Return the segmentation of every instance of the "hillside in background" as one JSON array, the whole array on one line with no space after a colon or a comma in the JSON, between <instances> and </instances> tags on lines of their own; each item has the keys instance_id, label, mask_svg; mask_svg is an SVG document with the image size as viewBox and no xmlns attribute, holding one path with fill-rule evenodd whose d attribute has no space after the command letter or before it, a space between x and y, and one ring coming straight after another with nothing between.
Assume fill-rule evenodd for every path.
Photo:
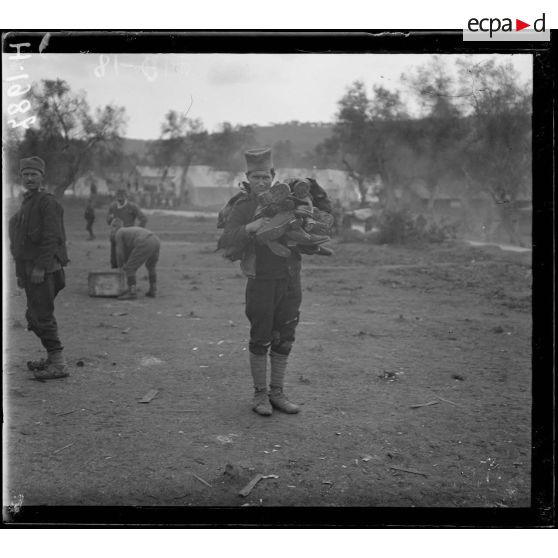
<instances>
[{"instance_id":1,"label":"hillside in background","mask_svg":"<svg viewBox=\"0 0 558 558\"><path fill-rule=\"evenodd\" d=\"M307 123L289 122L291 123L277 124L266 126L253 126L257 146L263 146L268 145L273 147L278 142L283 142L290 141L293 152L303 155L314 150L316 146L330 136L332 131L332 125L320 123ZM139 160L143 160L148 150L150 144L152 140L142 140L138 139L124 138L124 153L127 155L136 155Z\"/></svg>"},{"instance_id":2,"label":"hillside in background","mask_svg":"<svg viewBox=\"0 0 558 558\"><path fill-rule=\"evenodd\" d=\"M272 146L277 142L291 141L292 149L300 154L304 154L308 152L312 152L318 144L322 142L332 134L332 124L312 123L293 123L278 124L267 126L255 126L256 139L258 144Z\"/></svg>"},{"instance_id":3,"label":"hillside in background","mask_svg":"<svg viewBox=\"0 0 558 558\"><path fill-rule=\"evenodd\" d=\"M142 140L138 139L124 138L123 149L125 154L129 156L136 155L139 160L143 160L146 155L148 149L151 142L151 140Z\"/></svg>"}]
</instances>

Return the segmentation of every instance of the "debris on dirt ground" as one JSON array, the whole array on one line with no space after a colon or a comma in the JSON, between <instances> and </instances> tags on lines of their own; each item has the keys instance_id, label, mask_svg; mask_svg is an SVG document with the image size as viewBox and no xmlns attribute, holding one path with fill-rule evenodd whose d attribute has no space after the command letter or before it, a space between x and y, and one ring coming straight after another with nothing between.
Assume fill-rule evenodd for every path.
<instances>
[{"instance_id":1,"label":"debris on dirt ground","mask_svg":"<svg viewBox=\"0 0 558 558\"><path fill-rule=\"evenodd\" d=\"M76 362L76 366L81 367L83 367L85 363L84 362L83 360L79 360Z\"/></svg>"},{"instance_id":2,"label":"debris on dirt ground","mask_svg":"<svg viewBox=\"0 0 558 558\"><path fill-rule=\"evenodd\" d=\"M216 435L217 442L218 441L223 444L228 444L233 443L234 440L231 437L235 435L218 435L217 437Z\"/></svg>"},{"instance_id":3,"label":"debris on dirt ground","mask_svg":"<svg viewBox=\"0 0 558 558\"><path fill-rule=\"evenodd\" d=\"M63 416L71 414L77 411L79 409L72 409L74 410L64 412L56 413L56 416Z\"/></svg>"},{"instance_id":4,"label":"debris on dirt ground","mask_svg":"<svg viewBox=\"0 0 558 558\"><path fill-rule=\"evenodd\" d=\"M120 326L109 324L105 324L105 323L101 321L97 326L97 327L102 328L112 328L119 329L120 327Z\"/></svg>"},{"instance_id":5,"label":"debris on dirt ground","mask_svg":"<svg viewBox=\"0 0 558 558\"><path fill-rule=\"evenodd\" d=\"M397 467L395 466L391 466L388 468L395 470L409 473L426 477L429 476L425 473L421 472L414 469Z\"/></svg>"},{"instance_id":6,"label":"debris on dirt ground","mask_svg":"<svg viewBox=\"0 0 558 558\"><path fill-rule=\"evenodd\" d=\"M333 484L333 482L328 480L324 480L326 481L322 481L322 484L331 485Z\"/></svg>"},{"instance_id":7,"label":"debris on dirt ground","mask_svg":"<svg viewBox=\"0 0 558 558\"><path fill-rule=\"evenodd\" d=\"M74 442L71 443L65 446L54 451L53 450L53 454L57 454L65 449L66 449L74 445Z\"/></svg>"},{"instance_id":8,"label":"debris on dirt ground","mask_svg":"<svg viewBox=\"0 0 558 558\"><path fill-rule=\"evenodd\" d=\"M384 370L378 377L383 380L391 382L398 380L398 372L396 372Z\"/></svg>"},{"instance_id":9,"label":"debris on dirt ground","mask_svg":"<svg viewBox=\"0 0 558 558\"><path fill-rule=\"evenodd\" d=\"M155 357L149 356L145 357L143 357L140 362L141 367L142 366L151 366L160 365L164 363L164 361Z\"/></svg>"},{"instance_id":10,"label":"debris on dirt ground","mask_svg":"<svg viewBox=\"0 0 558 558\"><path fill-rule=\"evenodd\" d=\"M464 381L465 379L465 377L459 374L452 374L452 378L459 381Z\"/></svg>"},{"instance_id":11,"label":"debris on dirt ground","mask_svg":"<svg viewBox=\"0 0 558 558\"><path fill-rule=\"evenodd\" d=\"M243 497L246 497L254 488L260 480L265 479L269 479L271 478L276 479L280 476L273 474L265 475L257 474L238 494Z\"/></svg>"},{"instance_id":12,"label":"debris on dirt ground","mask_svg":"<svg viewBox=\"0 0 558 558\"><path fill-rule=\"evenodd\" d=\"M356 337L360 337L358 338L366 337L366 336L374 338L387 337L388 335L372 333L373 332L369 332L362 330L361 330L357 333L353 335Z\"/></svg>"},{"instance_id":13,"label":"debris on dirt ground","mask_svg":"<svg viewBox=\"0 0 558 558\"><path fill-rule=\"evenodd\" d=\"M205 485L211 488L213 487L206 481L204 479L193 473L192 472L192 476Z\"/></svg>"},{"instance_id":14,"label":"debris on dirt ground","mask_svg":"<svg viewBox=\"0 0 558 558\"><path fill-rule=\"evenodd\" d=\"M121 330L122 335L123 334L125 334L129 333L129 331L133 328L129 327L128 327L123 330Z\"/></svg>"},{"instance_id":15,"label":"debris on dirt ground","mask_svg":"<svg viewBox=\"0 0 558 558\"><path fill-rule=\"evenodd\" d=\"M241 476L241 472L240 468L232 464L228 463L227 463L224 470L223 475L224 475L231 478L237 478Z\"/></svg>"},{"instance_id":16,"label":"debris on dirt ground","mask_svg":"<svg viewBox=\"0 0 558 558\"><path fill-rule=\"evenodd\" d=\"M118 317L120 316L124 316L128 315L128 312L115 312L110 314L112 316Z\"/></svg>"},{"instance_id":17,"label":"debris on dirt ground","mask_svg":"<svg viewBox=\"0 0 558 558\"><path fill-rule=\"evenodd\" d=\"M137 402L140 403L149 403L159 392L159 390L151 389Z\"/></svg>"},{"instance_id":18,"label":"debris on dirt ground","mask_svg":"<svg viewBox=\"0 0 558 558\"><path fill-rule=\"evenodd\" d=\"M497 327L492 328L492 332L497 334L504 333L504 328L500 326L495 326Z\"/></svg>"},{"instance_id":19,"label":"debris on dirt ground","mask_svg":"<svg viewBox=\"0 0 558 558\"><path fill-rule=\"evenodd\" d=\"M373 456L366 454L368 455L364 455L361 459L363 460L361 461L367 462L371 460L372 458L373 460Z\"/></svg>"},{"instance_id":20,"label":"debris on dirt ground","mask_svg":"<svg viewBox=\"0 0 558 558\"><path fill-rule=\"evenodd\" d=\"M457 404L451 400L445 399L437 395L435 395L436 398L444 402L451 404L455 406L457 406Z\"/></svg>"},{"instance_id":21,"label":"debris on dirt ground","mask_svg":"<svg viewBox=\"0 0 558 558\"><path fill-rule=\"evenodd\" d=\"M248 484L241 490L238 492L239 496L244 497L248 496L249 494L253 489L259 481L263 479L263 475L262 474L258 474L253 478L252 478Z\"/></svg>"},{"instance_id":22,"label":"debris on dirt ground","mask_svg":"<svg viewBox=\"0 0 558 558\"><path fill-rule=\"evenodd\" d=\"M411 405L410 408L414 409L423 407L430 406L438 404L438 401L431 401L426 403L420 404Z\"/></svg>"},{"instance_id":23,"label":"debris on dirt ground","mask_svg":"<svg viewBox=\"0 0 558 558\"><path fill-rule=\"evenodd\" d=\"M310 380L311 379L306 378L302 375L300 375L299 378L299 383L303 384L307 384L306 385L311 383Z\"/></svg>"}]
</instances>

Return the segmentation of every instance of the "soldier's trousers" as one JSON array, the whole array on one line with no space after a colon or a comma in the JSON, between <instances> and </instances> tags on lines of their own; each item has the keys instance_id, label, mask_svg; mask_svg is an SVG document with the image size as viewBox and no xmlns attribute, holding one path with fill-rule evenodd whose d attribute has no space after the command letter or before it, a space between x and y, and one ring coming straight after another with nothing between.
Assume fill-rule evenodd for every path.
<instances>
[{"instance_id":1,"label":"soldier's trousers","mask_svg":"<svg viewBox=\"0 0 558 558\"><path fill-rule=\"evenodd\" d=\"M123 268L127 278L134 277L138 268L145 263L148 273L150 277L155 277L156 273L156 265L159 259L160 247L160 242L157 236L153 235L148 237L143 241L137 243L132 250Z\"/></svg>"},{"instance_id":2,"label":"soldier's trousers","mask_svg":"<svg viewBox=\"0 0 558 558\"><path fill-rule=\"evenodd\" d=\"M54 313L54 301L57 295L65 286L65 276L64 269L60 269L50 273L45 273L45 277L42 283L37 284L31 283L30 276L27 272L25 279L25 289L27 300L26 318L28 323L28 329L36 334L39 338L44 348L49 352L59 351L63 349L58 333L58 328Z\"/></svg>"},{"instance_id":3,"label":"soldier's trousers","mask_svg":"<svg viewBox=\"0 0 558 558\"><path fill-rule=\"evenodd\" d=\"M286 355L290 354L295 338L295 330L299 320L300 308L302 299L301 292L300 273L296 273L294 277L289 277L282 279L248 279L246 290L246 315L250 322L250 332L249 351L255 354L267 354L269 347L275 353Z\"/></svg>"}]
</instances>

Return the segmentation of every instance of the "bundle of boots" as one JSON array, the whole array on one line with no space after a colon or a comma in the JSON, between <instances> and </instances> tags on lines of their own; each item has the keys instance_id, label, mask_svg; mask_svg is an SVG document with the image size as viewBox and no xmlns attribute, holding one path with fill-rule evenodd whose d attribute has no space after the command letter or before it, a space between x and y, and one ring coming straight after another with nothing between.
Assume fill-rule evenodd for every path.
<instances>
[{"instance_id":1,"label":"bundle of boots","mask_svg":"<svg viewBox=\"0 0 558 558\"><path fill-rule=\"evenodd\" d=\"M291 255L290 247L302 247L302 253L326 255L332 255L331 250L327 249L321 254L317 247L330 240L329 234L333 223L333 218L328 214L313 207L310 191L310 184L305 180L298 180L289 185L279 182L274 184L270 189L259 196L259 206L256 212L256 219L263 216L270 217L269 221L256 232L256 238L259 243L264 244L277 255L284 257Z\"/></svg>"}]
</instances>

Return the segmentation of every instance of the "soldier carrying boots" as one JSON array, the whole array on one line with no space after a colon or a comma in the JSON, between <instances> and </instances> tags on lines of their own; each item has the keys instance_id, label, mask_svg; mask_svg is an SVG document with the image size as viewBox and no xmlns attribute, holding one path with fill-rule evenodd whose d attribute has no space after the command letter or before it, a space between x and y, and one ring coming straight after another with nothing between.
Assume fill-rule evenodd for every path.
<instances>
[{"instance_id":1,"label":"soldier carrying boots","mask_svg":"<svg viewBox=\"0 0 558 558\"><path fill-rule=\"evenodd\" d=\"M44 187L45 162L41 158L34 156L20 160L20 172L23 184L26 190L20 209L9 221L10 250L15 262L17 283L20 288L25 289L27 304L26 316L28 324L27 329L37 335L47 352L46 358L38 361L29 361L27 365L37 379L44 380L63 378L69 375L54 313L54 301L57 295L65 286L65 275L63 267L67 265L66 237L63 220L63 209L54 196L46 191Z\"/></svg>"},{"instance_id":2,"label":"soldier carrying boots","mask_svg":"<svg viewBox=\"0 0 558 558\"><path fill-rule=\"evenodd\" d=\"M301 300L301 256L297 246L287 247L287 239L285 235L285 219L281 218L280 231L264 235L263 242L258 241L257 234L260 228L268 230L276 228L270 216L256 214L262 210L261 202L271 191L271 197L283 190L283 186L271 190L275 174L271 159L271 149L252 149L245 153L248 183L244 183L244 189L228 207L223 215L222 223L224 230L218 244L218 249L224 249L226 257L232 260L241 259L241 268L247 277L245 313L250 323L249 362L254 388L253 411L262 416L270 416L273 409L290 414L299 413L299 407L288 399L284 392L284 384L289 355L295 340L295 330L299 320ZM319 244L323 239L317 238L309 239L299 230L295 242L304 240L313 245ZM271 371L268 391L267 376L268 352ZM282 245L285 250L277 249L275 241ZM272 240L271 249L267 238Z\"/></svg>"}]
</instances>

